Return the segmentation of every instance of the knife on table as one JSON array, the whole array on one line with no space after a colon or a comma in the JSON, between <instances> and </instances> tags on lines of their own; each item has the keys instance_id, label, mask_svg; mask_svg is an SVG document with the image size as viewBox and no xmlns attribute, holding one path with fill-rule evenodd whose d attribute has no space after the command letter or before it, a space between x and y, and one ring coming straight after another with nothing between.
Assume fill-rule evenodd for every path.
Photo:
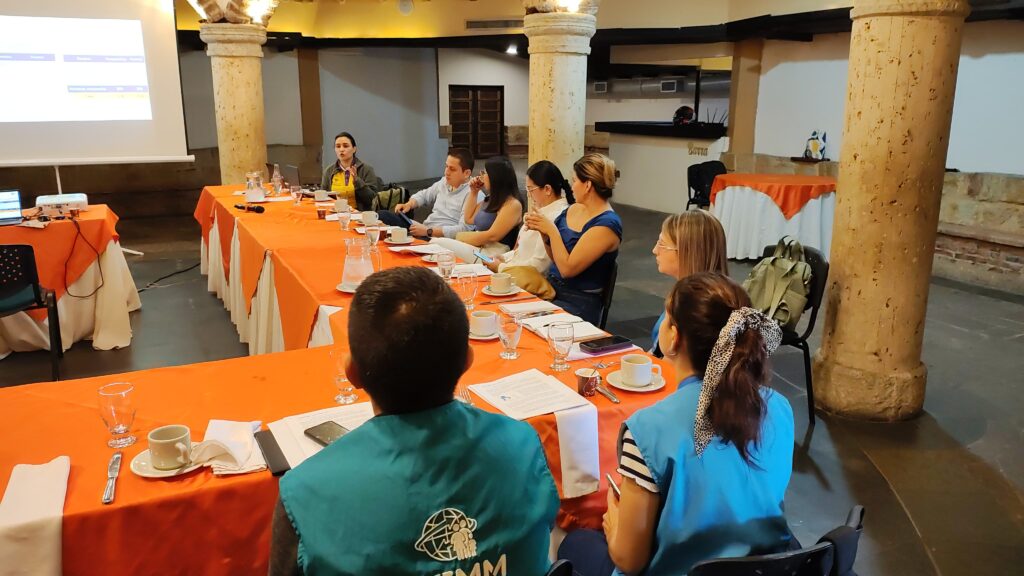
<instances>
[{"instance_id":1,"label":"knife on table","mask_svg":"<svg viewBox=\"0 0 1024 576\"><path fill-rule=\"evenodd\" d=\"M619 404L620 402L616 395L602 385L602 384L598 384L596 390L610 400L613 404Z\"/></svg>"},{"instance_id":2,"label":"knife on table","mask_svg":"<svg viewBox=\"0 0 1024 576\"><path fill-rule=\"evenodd\" d=\"M112 503L114 499L116 478L117 480L122 459L122 451L117 451L111 458L108 464L107 473L107 481L102 499L102 504L108 504Z\"/></svg>"}]
</instances>

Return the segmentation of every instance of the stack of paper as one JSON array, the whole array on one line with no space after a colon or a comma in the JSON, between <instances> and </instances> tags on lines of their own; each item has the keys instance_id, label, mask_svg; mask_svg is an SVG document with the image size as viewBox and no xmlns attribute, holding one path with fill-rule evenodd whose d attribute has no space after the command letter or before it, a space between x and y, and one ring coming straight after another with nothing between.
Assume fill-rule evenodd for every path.
<instances>
[{"instance_id":1,"label":"stack of paper","mask_svg":"<svg viewBox=\"0 0 1024 576\"><path fill-rule=\"evenodd\" d=\"M364 402L350 405L334 407L292 416L273 422L268 425L291 468L296 468L301 462L323 449L320 445L304 434L305 430L330 420L351 431L374 416L370 403Z\"/></svg>"},{"instance_id":2,"label":"stack of paper","mask_svg":"<svg viewBox=\"0 0 1024 576\"><path fill-rule=\"evenodd\" d=\"M488 276L494 273L482 264L475 263L473 264L458 264L454 266L453 276L470 274L474 276ZM434 267L430 269L440 275L440 273L437 267Z\"/></svg>"},{"instance_id":3,"label":"stack of paper","mask_svg":"<svg viewBox=\"0 0 1024 576\"><path fill-rule=\"evenodd\" d=\"M499 305L499 309L505 314L510 316L552 311L561 311L561 308L549 302L542 300L529 302L504 304Z\"/></svg>"},{"instance_id":4,"label":"stack of paper","mask_svg":"<svg viewBox=\"0 0 1024 576\"><path fill-rule=\"evenodd\" d=\"M469 389L490 404L514 419L523 420L536 416L555 412L589 404L587 400L552 376L544 374L535 368L488 383L470 385Z\"/></svg>"},{"instance_id":5,"label":"stack of paper","mask_svg":"<svg viewBox=\"0 0 1024 576\"><path fill-rule=\"evenodd\" d=\"M401 252L408 252L420 254L436 254L447 251L445 248L438 244L421 244L423 245L389 247L388 250L398 253Z\"/></svg>"},{"instance_id":6,"label":"stack of paper","mask_svg":"<svg viewBox=\"0 0 1024 576\"><path fill-rule=\"evenodd\" d=\"M523 326L532 332L543 338L547 338L547 326L554 323L569 323L573 325L574 341L584 341L608 335L604 331L574 315L562 311L561 313L551 314L529 318L524 318L522 321Z\"/></svg>"}]
</instances>

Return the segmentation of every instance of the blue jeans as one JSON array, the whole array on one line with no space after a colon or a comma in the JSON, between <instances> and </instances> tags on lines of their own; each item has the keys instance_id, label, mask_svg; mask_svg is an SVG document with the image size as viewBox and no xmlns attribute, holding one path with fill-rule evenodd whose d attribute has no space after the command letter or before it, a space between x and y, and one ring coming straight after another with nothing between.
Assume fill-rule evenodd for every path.
<instances>
[{"instance_id":1,"label":"blue jeans","mask_svg":"<svg viewBox=\"0 0 1024 576\"><path fill-rule=\"evenodd\" d=\"M566 311L579 317L597 326L600 322L603 306L602 295L593 293L585 292L569 287L565 281L550 277L548 278L557 292L553 303Z\"/></svg>"},{"instance_id":2,"label":"blue jeans","mask_svg":"<svg viewBox=\"0 0 1024 576\"><path fill-rule=\"evenodd\" d=\"M581 529L567 534L558 550L558 558L569 560L572 564L575 576L609 576L614 572L615 567L608 553L608 545L603 532L594 530L585 530Z\"/></svg>"}]
</instances>

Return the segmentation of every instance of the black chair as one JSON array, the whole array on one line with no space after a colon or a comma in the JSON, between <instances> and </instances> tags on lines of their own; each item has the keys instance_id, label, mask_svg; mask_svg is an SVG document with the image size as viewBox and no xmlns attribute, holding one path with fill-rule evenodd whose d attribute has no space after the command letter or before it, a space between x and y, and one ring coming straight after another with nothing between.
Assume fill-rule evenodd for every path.
<instances>
[{"instance_id":1,"label":"black chair","mask_svg":"<svg viewBox=\"0 0 1024 576\"><path fill-rule=\"evenodd\" d=\"M606 326L609 313L612 303L617 276L618 268L617 261L613 266L607 283L602 290L602 310L599 328L604 330Z\"/></svg>"},{"instance_id":2,"label":"black chair","mask_svg":"<svg viewBox=\"0 0 1024 576\"><path fill-rule=\"evenodd\" d=\"M39 283L33 247L29 245L0 245L0 317L11 315L19 312L40 309L47 309L49 328L52 380L60 380L60 360L63 356L63 348L61 338L56 296L54 291L42 287Z\"/></svg>"},{"instance_id":3,"label":"black chair","mask_svg":"<svg viewBox=\"0 0 1024 576\"><path fill-rule=\"evenodd\" d=\"M807 246L803 247L805 260L811 268L811 274L808 298L804 313L810 310L810 315L806 326L802 333L783 329L782 345L793 346L803 351L806 386L808 401L808 414L811 427L815 424L815 413L811 364L811 357L808 339L815 326L816 318L820 309L827 281L829 269L829 263L819 250ZM776 248L776 244L764 248L763 259L772 256Z\"/></svg>"},{"instance_id":4,"label":"black chair","mask_svg":"<svg viewBox=\"0 0 1024 576\"><path fill-rule=\"evenodd\" d=\"M813 546L796 550L764 555L709 560L698 563L688 572L690 576L854 576L853 565L856 555L858 542L862 529L864 510L860 505L853 507L849 513L845 524L831 531L823 537Z\"/></svg>"},{"instance_id":5,"label":"black chair","mask_svg":"<svg viewBox=\"0 0 1024 576\"><path fill-rule=\"evenodd\" d=\"M567 560L562 559L555 562L550 568L547 573L547 576L573 576L573 571L572 564Z\"/></svg>"},{"instance_id":6,"label":"black chair","mask_svg":"<svg viewBox=\"0 0 1024 576\"><path fill-rule=\"evenodd\" d=\"M688 188L688 199L686 205L686 211L693 205L700 207L709 206L712 185L716 176L727 173L725 165L720 161L710 161L689 166L687 170Z\"/></svg>"}]
</instances>

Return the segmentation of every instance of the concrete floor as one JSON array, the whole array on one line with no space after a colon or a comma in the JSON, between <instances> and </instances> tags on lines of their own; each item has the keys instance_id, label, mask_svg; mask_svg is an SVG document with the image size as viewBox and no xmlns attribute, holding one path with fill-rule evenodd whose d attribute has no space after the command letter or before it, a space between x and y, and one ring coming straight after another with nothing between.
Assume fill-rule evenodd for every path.
<instances>
[{"instance_id":1,"label":"concrete floor","mask_svg":"<svg viewBox=\"0 0 1024 576\"><path fill-rule=\"evenodd\" d=\"M786 500L787 516L797 537L806 545L843 521L850 506L858 503L867 507L866 526L857 563L861 575L988 575L1020 573L1024 558L1024 298L942 281L932 282L923 356L930 372L925 415L900 424L857 423L819 414L817 427L808 430L802 361L798 349L782 349L774 356L774 386L789 398L796 415L797 442L793 476ZM132 316L134 339L131 348L106 352L93 351L88 343L77 343L66 355L63 366L65 377L73 378L236 357L247 354L219 300L206 291L206 279L195 269L165 280L142 293L143 308ZM665 214L618 206L626 232L609 330L648 346L651 328L672 281L658 274L650 252ZM198 264L199 228L190 217L124 220L118 225L123 245L147 253L142 257L128 257L134 278L140 289L160 276ZM15 354L0 363L3 384L17 384L49 379L47 352ZM750 263L730 263L731 276L741 280L750 271Z\"/></svg>"}]
</instances>

